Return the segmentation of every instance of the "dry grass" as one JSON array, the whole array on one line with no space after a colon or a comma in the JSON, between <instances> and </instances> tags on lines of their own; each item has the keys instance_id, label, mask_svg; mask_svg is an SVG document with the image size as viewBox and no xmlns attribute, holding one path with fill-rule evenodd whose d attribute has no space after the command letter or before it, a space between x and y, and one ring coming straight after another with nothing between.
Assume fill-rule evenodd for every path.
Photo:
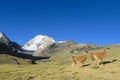
<instances>
[{"instance_id":1,"label":"dry grass","mask_svg":"<svg viewBox=\"0 0 120 80\"><path fill-rule=\"evenodd\" d=\"M50 62L48 66L47 63L42 63L35 65L0 65L0 80L119 80L120 70L120 61L115 61L117 62L110 63L105 65L105 66L102 65L101 64L99 68L91 68L90 66L86 66L82 68L71 68L71 67L69 64L68 66L62 65L64 66L56 65L50 65Z\"/></svg>"}]
</instances>

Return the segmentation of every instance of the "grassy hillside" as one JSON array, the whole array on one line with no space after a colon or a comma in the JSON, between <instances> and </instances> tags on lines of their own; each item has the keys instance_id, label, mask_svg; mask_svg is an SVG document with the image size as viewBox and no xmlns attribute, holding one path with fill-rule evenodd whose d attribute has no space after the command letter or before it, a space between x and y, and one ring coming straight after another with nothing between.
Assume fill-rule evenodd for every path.
<instances>
[{"instance_id":1,"label":"grassy hillside","mask_svg":"<svg viewBox=\"0 0 120 80\"><path fill-rule=\"evenodd\" d=\"M24 59L13 56L5 54L0 54L0 64L31 64L31 60L27 59Z\"/></svg>"},{"instance_id":2,"label":"grassy hillside","mask_svg":"<svg viewBox=\"0 0 120 80\"><path fill-rule=\"evenodd\" d=\"M66 53L58 54L54 55L49 59L38 61L36 62L39 64L31 65L14 65L4 64L0 64L0 80L120 80L120 76L119 78L120 72L120 47L119 45L115 46L117 45L113 46L108 46L111 48L108 52L108 54L104 61L107 64L103 65L100 65L96 67L91 67L91 65L86 65L90 63L89 58L89 53L87 59L83 68L80 68L77 66L74 68L71 67L72 61L71 63L71 59L72 55L82 55L80 54L72 54ZM99 51L103 51L103 49L99 49L101 50L96 50ZM116 59L117 61L114 60Z\"/></svg>"}]
</instances>

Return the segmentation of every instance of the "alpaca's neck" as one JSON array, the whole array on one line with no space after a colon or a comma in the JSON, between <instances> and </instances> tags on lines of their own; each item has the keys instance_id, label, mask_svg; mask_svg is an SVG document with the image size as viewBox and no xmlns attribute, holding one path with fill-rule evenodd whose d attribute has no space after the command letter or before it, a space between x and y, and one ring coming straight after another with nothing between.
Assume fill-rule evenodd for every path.
<instances>
[{"instance_id":1,"label":"alpaca's neck","mask_svg":"<svg viewBox=\"0 0 120 80\"><path fill-rule=\"evenodd\" d=\"M85 52L83 55L85 59L87 55L87 54Z\"/></svg>"},{"instance_id":2,"label":"alpaca's neck","mask_svg":"<svg viewBox=\"0 0 120 80\"><path fill-rule=\"evenodd\" d=\"M106 49L104 49L103 53L106 53Z\"/></svg>"},{"instance_id":3,"label":"alpaca's neck","mask_svg":"<svg viewBox=\"0 0 120 80\"><path fill-rule=\"evenodd\" d=\"M106 50L106 49L102 52L103 56L104 57L107 55Z\"/></svg>"}]
</instances>

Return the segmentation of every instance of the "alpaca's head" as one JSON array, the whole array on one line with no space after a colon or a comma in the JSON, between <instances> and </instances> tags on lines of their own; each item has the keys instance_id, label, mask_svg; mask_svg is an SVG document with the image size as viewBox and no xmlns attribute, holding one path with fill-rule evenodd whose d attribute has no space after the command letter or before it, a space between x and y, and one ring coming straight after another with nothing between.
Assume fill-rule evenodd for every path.
<instances>
[{"instance_id":1,"label":"alpaca's head","mask_svg":"<svg viewBox=\"0 0 120 80\"><path fill-rule=\"evenodd\" d=\"M105 48L108 50L110 50L110 48Z\"/></svg>"},{"instance_id":2,"label":"alpaca's head","mask_svg":"<svg viewBox=\"0 0 120 80\"><path fill-rule=\"evenodd\" d=\"M111 49L107 47L107 48L104 49L103 53L105 53Z\"/></svg>"},{"instance_id":3,"label":"alpaca's head","mask_svg":"<svg viewBox=\"0 0 120 80\"><path fill-rule=\"evenodd\" d=\"M107 47L107 48L104 49L108 51L111 49Z\"/></svg>"}]
</instances>

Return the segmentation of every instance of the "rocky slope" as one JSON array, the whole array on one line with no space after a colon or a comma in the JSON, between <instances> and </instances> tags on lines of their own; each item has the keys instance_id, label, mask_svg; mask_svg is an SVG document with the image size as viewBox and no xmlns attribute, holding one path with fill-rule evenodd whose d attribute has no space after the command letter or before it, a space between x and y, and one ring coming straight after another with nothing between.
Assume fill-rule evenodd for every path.
<instances>
[{"instance_id":1,"label":"rocky slope","mask_svg":"<svg viewBox=\"0 0 120 80\"><path fill-rule=\"evenodd\" d=\"M21 46L14 42L12 42L8 39L4 33L0 32L0 53L7 53L18 52L22 50L21 47Z\"/></svg>"}]
</instances>

